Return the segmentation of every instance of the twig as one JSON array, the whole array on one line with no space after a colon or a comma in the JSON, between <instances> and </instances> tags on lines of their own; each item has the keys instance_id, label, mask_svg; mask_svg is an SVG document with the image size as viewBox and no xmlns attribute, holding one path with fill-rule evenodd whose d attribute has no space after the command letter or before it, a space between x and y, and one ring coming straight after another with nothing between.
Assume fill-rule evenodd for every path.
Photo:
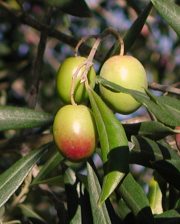
<instances>
[{"instance_id":1,"label":"twig","mask_svg":"<svg viewBox=\"0 0 180 224\"><path fill-rule=\"evenodd\" d=\"M132 124L148 121L150 121L149 114L146 114L142 116L138 116L125 120L121 121L122 124Z\"/></svg>"},{"instance_id":2,"label":"twig","mask_svg":"<svg viewBox=\"0 0 180 224\"><path fill-rule=\"evenodd\" d=\"M35 107L37 101L37 97L39 88L39 83L41 78L43 63L43 58L46 46L47 39L48 37L48 33L47 29L41 31L40 39L37 52L37 55L34 62L32 73L32 79L33 81L30 90L28 98L28 104L31 108ZM52 8L49 8L46 17L45 22L48 26L49 25L51 20Z\"/></svg>"},{"instance_id":3,"label":"twig","mask_svg":"<svg viewBox=\"0 0 180 224\"><path fill-rule=\"evenodd\" d=\"M148 86L150 89L157 90L164 92L172 93L173 94L180 95L180 89L178 88L173 87L173 85L169 86L170 85L163 85L153 82L151 83L149 83Z\"/></svg>"},{"instance_id":4,"label":"twig","mask_svg":"<svg viewBox=\"0 0 180 224\"><path fill-rule=\"evenodd\" d=\"M7 19L11 20L15 20L20 23L30 26L37 30L41 32L43 30L47 30L49 36L57 39L64 43L65 43L74 48L77 45L78 41L79 40L69 35L65 34L61 32L56 29L54 29L46 24L41 23L31 16L25 13L15 11L10 8L9 8L8 4L5 3L0 0L0 8L3 8L10 16L7 17ZM90 51L90 47L84 44L83 43L80 50L81 54L86 55ZM96 60L101 61L102 61L102 54L98 52L96 55Z\"/></svg>"}]
</instances>

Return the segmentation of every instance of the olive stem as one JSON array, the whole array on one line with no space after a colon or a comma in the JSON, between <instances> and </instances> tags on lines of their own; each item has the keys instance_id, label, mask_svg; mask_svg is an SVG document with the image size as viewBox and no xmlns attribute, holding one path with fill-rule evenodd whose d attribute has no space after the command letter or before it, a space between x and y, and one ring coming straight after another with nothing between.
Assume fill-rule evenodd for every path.
<instances>
[{"instance_id":1,"label":"olive stem","mask_svg":"<svg viewBox=\"0 0 180 224\"><path fill-rule=\"evenodd\" d=\"M74 99L74 95L75 81L77 77L79 72L84 65L85 67L86 62L85 62L80 65L72 76L71 88L70 89L71 103L73 105L77 105Z\"/></svg>"},{"instance_id":2,"label":"olive stem","mask_svg":"<svg viewBox=\"0 0 180 224\"><path fill-rule=\"evenodd\" d=\"M93 64L93 60L98 47L101 41L101 38L97 38L93 46L87 59L85 65L85 70L82 75L81 78L81 83L86 81L87 79L87 75L90 68Z\"/></svg>"},{"instance_id":3,"label":"olive stem","mask_svg":"<svg viewBox=\"0 0 180 224\"><path fill-rule=\"evenodd\" d=\"M77 105L74 99L74 95L75 81L80 70L84 65L85 67L85 68L81 76L81 80L80 83L86 82L85 83L85 87L89 86L87 76L89 70L93 64L93 60L94 58L99 45L104 37L105 37L110 34L114 35L115 37L118 41L120 45L120 55L123 56L124 54L124 44L123 39L122 39L117 31L111 28L109 28L105 30L99 35L92 35L85 37L82 38L78 43L75 48L75 56L79 55L78 54L78 50L82 43L83 43L89 39L92 38L96 38L95 42L92 48L86 61L78 67L76 71L73 75L72 77L71 92L70 90L71 97L71 101L72 105Z\"/></svg>"},{"instance_id":4,"label":"olive stem","mask_svg":"<svg viewBox=\"0 0 180 224\"><path fill-rule=\"evenodd\" d=\"M77 44L74 51L75 51L75 56L78 56L78 52L81 45L89 39L94 38L96 39L98 36L96 35L89 35L91 36L86 36L81 38L79 42Z\"/></svg>"},{"instance_id":5,"label":"olive stem","mask_svg":"<svg viewBox=\"0 0 180 224\"><path fill-rule=\"evenodd\" d=\"M97 38L94 44L86 61L80 65L72 76L72 80L70 92L71 98L71 104L73 105L77 105L74 99L75 82L76 78L77 78L78 74L83 67L84 66L85 66L84 70L81 76L81 80L80 83L82 83L88 81L87 76L88 72L90 68L93 64L93 60L98 47L101 41L101 38ZM88 38L82 38L80 42L79 42L77 47L76 48L76 53L78 48L79 47L83 40L84 41Z\"/></svg>"},{"instance_id":6,"label":"olive stem","mask_svg":"<svg viewBox=\"0 0 180 224\"><path fill-rule=\"evenodd\" d=\"M125 48L124 47L124 42L119 33L115 30L111 28L107 28L106 31L105 29L101 35L102 39L103 38L110 34L114 36L118 41L120 46L120 51L119 55L122 56L124 55Z\"/></svg>"},{"instance_id":7,"label":"olive stem","mask_svg":"<svg viewBox=\"0 0 180 224\"><path fill-rule=\"evenodd\" d=\"M79 47L85 42L89 39L94 38L96 39L99 38L102 40L103 39L108 35L110 34L114 36L118 41L120 46L120 53L119 53L122 57L124 54L125 50L124 46L124 42L120 35L117 31L112 28L108 28L106 29L99 35L92 35L86 36L80 39L80 40L77 44L75 48L75 56L79 55L78 54Z\"/></svg>"}]
</instances>

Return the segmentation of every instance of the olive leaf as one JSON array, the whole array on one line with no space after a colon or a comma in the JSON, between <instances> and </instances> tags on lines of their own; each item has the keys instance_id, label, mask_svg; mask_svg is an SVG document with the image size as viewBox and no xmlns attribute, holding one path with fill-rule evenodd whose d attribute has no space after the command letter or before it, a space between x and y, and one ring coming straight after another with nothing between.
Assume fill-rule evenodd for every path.
<instances>
[{"instance_id":1,"label":"olive leaf","mask_svg":"<svg viewBox=\"0 0 180 224\"><path fill-rule=\"evenodd\" d=\"M99 203L102 204L110 195L117 186L120 181L129 170L129 163L128 165L129 158L128 141L123 127L120 122L102 100L97 93L90 89L89 88L88 92L91 105L97 127L101 148L102 155L102 159L104 164L105 174L103 181L102 191L100 196Z\"/></svg>"},{"instance_id":2,"label":"olive leaf","mask_svg":"<svg viewBox=\"0 0 180 224\"><path fill-rule=\"evenodd\" d=\"M115 92L121 92L125 93L130 94L139 102L145 106L150 112L154 114L158 121L162 122L163 123L168 126L177 127L175 126L180 126L180 111L179 106L176 105L179 104L179 100L174 101L172 97L172 101L170 104L170 100L165 99L161 100L161 97L154 96L154 95L147 90L146 93L141 92L134 90L125 88L121 86L107 80L99 76L97 80L100 84L111 90Z\"/></svg>"},{"instance_id":3,"label":"olive leaf","mask_svg":"<svg viewBox=\"0 0 180 224\"><path fill-rule=\"evenodd\" d=\"M19 160L8 169L0 175L0 207L5 204L5 203L18 188L24 180L32 168L45 152L48 148L49 148L50 144L47 144L43 146L36 150L34 150L24 157Z\"/></svg>"},{"instance_id":4,"label":"olive leaf","mask_svg":"<svg viewBox=\"0 0 180 224\"><path fill-rule=\"evenodd\" d=\"M47 113L33 110L28 108L19 107L9 106L0 106L0 131L2 131L12 129L16 129L31 128L38 127L44 125L50 124L52 121L52 116L51 116Z\"/></svg>"},{"instance_id":5,"label":"olive leaf","mask_svg":"<svg viewBox=\"0 0 180 224\"><path fill-rule=\"evenodd\" d=\"M157 9L159 13L168 23L174 30L177 34L179 37L180 35L180 7L176 4L171 1L167 0L151 0L151 1L156 9Z\"/></svg>"}]
</instances>

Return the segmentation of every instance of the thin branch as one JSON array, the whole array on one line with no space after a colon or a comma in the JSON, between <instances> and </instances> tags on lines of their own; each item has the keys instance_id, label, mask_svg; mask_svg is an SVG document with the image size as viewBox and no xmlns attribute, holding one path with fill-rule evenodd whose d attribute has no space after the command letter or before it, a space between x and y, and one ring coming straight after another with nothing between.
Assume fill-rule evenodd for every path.
<instances>
[{"instance_id":1,"label":"thin branch","mask_svg":"<svg viewBox=\"0 0 180 224\"><path fill-rule=\"evenodd\" d=\"M41 32L43 30L47 30L48 34L48 36L55 38L66 44L67 44L72 47L75 48L79 40L71 36L61 32L56 29L54 29L50 26L46 26L48 25L41 23L31 16L25 13L17 11L15 11L10 8L9 8L8 4L5 3L0 0L0 8L3 8L7 13L11 15L11 16L8 17L8 19L15 20L20 23L30 26L37 30ZM81 54L85 55L89 54L91 48L85 44L83 44L80 49L79 48ZM101 53L97 53L95 59L101 62L103 57L102 57Z\"/></svg>"},{"instance_id":2,"label":"thin branch","mask_svg":"<svg viewBox=\"0 0 180 224\"><path fill-rule=\"evenodd\" d=\"M163 85L153 82L151 83L149 83L148 86L149 88L154 90L158 90L162 92L166 92L178 95L180 95L180 89L175 87L172 85L171 86L167 85Z\"/></svg>"},{"instance_id":3,"label":"thin branch","mask_svg":"<svg viewBox=\"0 0 180 224\"><path fill-rule=\"evenodd\" d=\"M149 121L151 120L148 113L145 114L140 116L138 116L124 120L121 121L122 124L133 124L142 122Z\"/></svg>"},{"instance_id":4,"label":"thin branch","mask_svg":"<svg viewBox=\"0 0 180 224\"><path fill-rule=\"evenodd\" d=\"M39 88L39 85L41 78L43 63L43 58L46 46L47 39L48 37L48 33L47 29L41 31L40 39L37 52L37 55L35 59L32 71L32 83L29 94L28 99L28 104L31 108L35 107L37 101L37 97ZM50 24L52 12L52 8L49 8L45 19L45 23L48 25Z\"/></svg>"}]
</instances>

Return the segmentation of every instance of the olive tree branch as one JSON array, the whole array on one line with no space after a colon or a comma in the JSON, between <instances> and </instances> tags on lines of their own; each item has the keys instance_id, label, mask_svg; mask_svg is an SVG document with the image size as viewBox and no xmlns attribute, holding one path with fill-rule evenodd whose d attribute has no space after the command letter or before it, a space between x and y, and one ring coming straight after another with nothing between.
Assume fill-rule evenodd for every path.
<instances>
[{"instance_id":1,"label":"olive tree branch","mask_svg":"<svg viewBox=\"0 0 180 224\"><path fill-rule=\"evenodd\" d=\"M75 48L79 40L71 36L61 32L58 30L51 27L46 24L40 22L36 19L26 13L25 12L12 10L8 5L8 4L0 0L0 8L4 9L10 16L7 17L8 20L15 20L20 23L30 26L35 29L41 32L43 30L47 30L48 36L55 38L64 43L67 44L72 47ZM91 48L85 44L83 44L80 49L79 48L81 54L85 55L89 52ZM101 61L102 61L102 56L98 51L98 54L96 54L96 60Z\"/></svg>"},{"instance_id":2,"label":"olive tree branch","mask_svg":"<svg viewBox=\"0 0 180 224\"><path fill-rule=\"evenodd\" d=\"M32 84L29 93L28 99L28 103L29 107L33 108L36 104L39 87L40 80L41 78L43 63L43 58L46 46L46 44L48 36L48 31L45 29L41 31L40 40L38 46L37 54L35 59L32 71ZM48 26L50 24L52 12L52 8L50 7L48 10L47 15L45 15L45 22Z\"/></svg>"},{"instance_id":3,"label":"olive tree branch","mask_svg":"<svg viewBox=\"0 0 180 224\"><path fill-rule=\"evenodd\" d=\"M175 86L173 85L164 85L154 82L150 83L148 85L149 88L154 90L158 90L162 92L164 92L171 93L176 95L180 95L180 88L173 87ZM180 82L178 85L176 84L177 86L180 85Z\"/></svg>"}]
</instances>

